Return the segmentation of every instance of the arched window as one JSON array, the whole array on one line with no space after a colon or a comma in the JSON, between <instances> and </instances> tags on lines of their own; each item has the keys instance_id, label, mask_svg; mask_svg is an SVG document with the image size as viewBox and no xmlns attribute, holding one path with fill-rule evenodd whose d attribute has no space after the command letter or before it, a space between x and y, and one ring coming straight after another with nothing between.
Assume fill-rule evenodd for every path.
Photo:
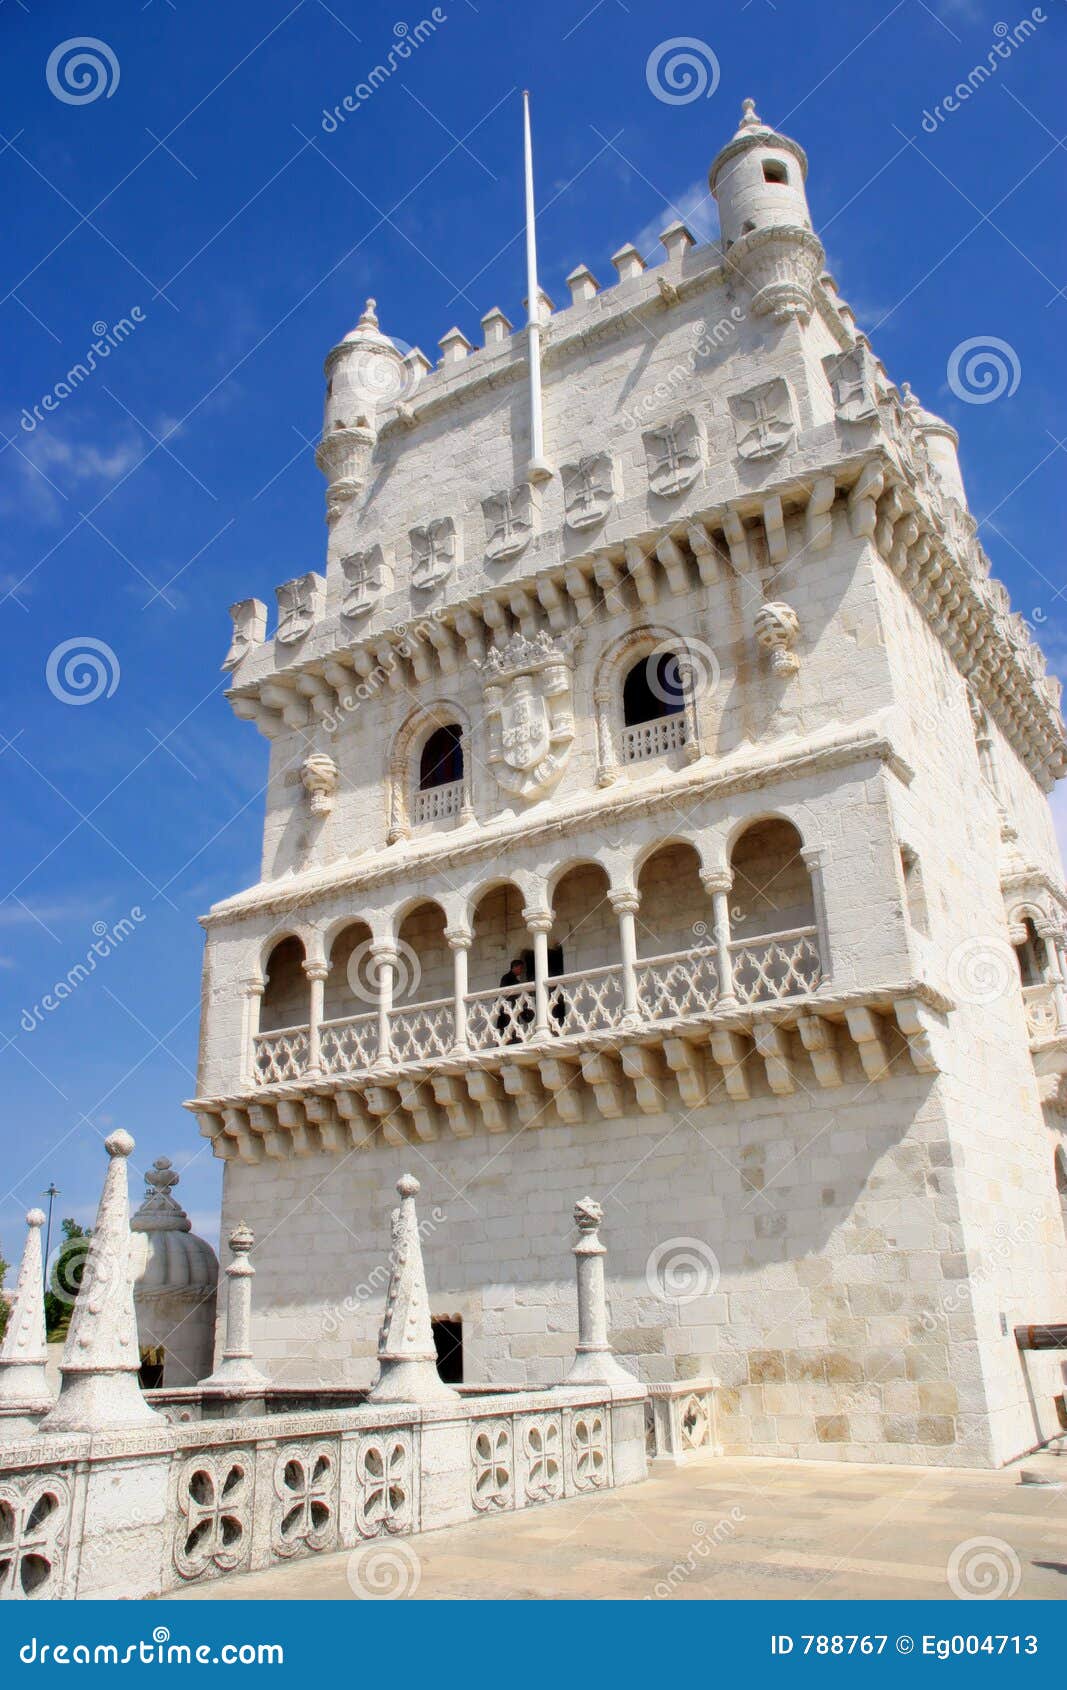
<instances>
[{"instance_id":1,"label":"arched window","mask_svg":"<svg viewBox=\"0 0 1067 1690\"><path fill-rule=\"evenodd\" d=\"M419 790L424 791L462 781L464 771L462 741L462 729L455 723L437 727L428 737L422 749L419 771Z\"/></svg>"},{"instance_id":2,"label":"arched window","mask_svg":"<svg viewBox=\"0 0 1067 1690\"><path fill-rule=\"evenodd\" d=\"M1048 962L1046 946L1044 941L1038 934L1032 919L1027 915L1022 924L1025 931L1024 940L1014 946L1019 965L1022 983L1025 988L1042 984L1046 979Z\"/></svg>"},{"instance_id":3,"label":"arched window","mask_svg":"<svg viewBox=\"0 0 1067 1690\"><path fill-rule=\"evenodd\" d=\"M417 788L414 805L414 820L417 825L459 815L463 806L464 774L463 733L459 724L449 723L434 728L424 743L419 759Z\"/></svg>"},{"instance_id":4,"label":"arched window","mask_svg":"<svg viewBox=\"0 0 1067 1690\"><path fill-rule=\"evenodd\" d=\"M763 164L763 175L765 182L779 184L788 184L788 170L785 164L777 160L766 160Z\"/></svg>"},{"instance_id":5,"label":"arched window","mask_svg":"<svg viewBox=\"0 0 1067 1690\"><path fill-rule=\"evenodd\" d=\"M680 748L687 740L685 672L678 652L657 648L634 664L625 675L622 692L624 730L622 738L623 761L633 762Z\"/></svg>"}]
</instances>

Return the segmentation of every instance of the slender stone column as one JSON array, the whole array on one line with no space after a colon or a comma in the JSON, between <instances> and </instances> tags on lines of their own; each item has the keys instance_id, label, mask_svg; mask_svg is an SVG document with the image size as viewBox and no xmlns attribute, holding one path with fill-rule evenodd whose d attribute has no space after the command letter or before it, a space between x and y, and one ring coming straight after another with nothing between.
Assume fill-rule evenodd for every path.
<instances>
[{"instance_id":1,"label":"slender stone column","mask_svg":"<svg viewBox=\"0 0 1067 1690\"><path fill-rule=\"evenodd\" d=\"M130 1260L131 1242L126 1161L135 1146L132 1137L120 1128L105 1140L109 1164L61 1362L61 1384L58 1402L39 1427L42 1432L92 1431L156 1423L160 1418L144 1399L138 1384L140 1359Z\"/></svg>"},{"instance_id":2,"label":"slender stone column","mask_svg":"<svg viewBox=\"0 0 1067 1690\"><path fill-rule=\"evenodd\" d=\"M739 1007L734 982L731 946L729 895L733 877L729 871L704 877L703 883L712 900L713 928L719 984L718 1008L730 1009Z\"/></svg>"},{"instance_id":3,"label":"slender stone column","mask_svg":"<svg viewBox=\"0 0 1067 1690\"><path fill-rule=\"evenodd\" d=\"M368 1394L368 1402L436 1403L456 1400L459 1394L438 1378L429 1303L414 1199L420 1188L419 1180L407 1174L396 1183L401 1202L391 1218L390 1280L378 1345L379 1377Z\"/></svg>"},{"instance_id":4,"label":"slender stone column","mask_svg":"<svg viewBox=\"0 0 1067 1690\"><path fill-rule=\"evenodd\" d=\"M640 903L639 895L630 888L609 892L609 900L619 919L619 928L622 975L624 1022L634 1025L640 1019L636 972L637 950L635 917Z\"/></svg>"},{"instance_id":5,"label":"slender stone column","mask_svg":"<svg viewBox=\"0 0 1067 1690\"><path fill-rule=\"evenodd\" d=\"M309 1024L307 1073L316 1074L321 1071L321 1024L324 1013L324 989L330 966L324 959L304 962L304 971L309 983Z\"/></svg>"},{"instance_id":6,"label":"slender stone column","mask_svg":"<svg viewBox=\"0 0 1067 1690\"><path fill-rule=\"evenodd\" d=\"M828 989L832 973L832 961L823 876L823 852L821 847L803 847L799 853L808 870L811 885L822 974L820 989Z\"/></svg>"},{"instance_id":7,"label":"slender stone column","mask_svg":"<svg viewBox=\"0 0 1067 1690\"><path fill-rule=\"evenodd\" d=\"M255 1042L259 1032L262 1002L266 987L266 980L261 974L247 980L243 988L245 999L245 1030L244 1037L245 1059L245 1083L249 1088L256 1084L256 1061Z\"/></svg>"},{"instance_id":8,"label":"slender stone column","mask_svg":"<svg viewBox=\"0 0 1067 1690\"><path fill-rule=\"evenodd\" d=\"M40 1209L31 1209L26 1216L28 1231L5 1335L0 1350L0 1442L12 1441L33 1434L42 1416L53 1406L53 1398L46 1381L46 1340L40 1230L46 1219Z\"/></svg>"},{"instance_id":9,"label":"slender stone column","mask_svg":"<svg viewBox=\"0 0 1067 1690\"><path fill-rule=\"evenodd\" d=\"M548 992L548 936L553 920L552 912L523 910L523 918L533 938L535 1014L534 1035L536 1039L547 1038L550 1034Z\"/></svg>"},{"instance_id":10,"label":"slender stone column","mask_svg":"<svg viewBox=\"0 0 1067 1690\"><path fill-rule=\"evenodd\" d=\"M390 1018L393 1005L394 979L399 958L395 948L390 942L373 944L370 953L377 967L379 995L378 1000L378 1037L376 1065L388 1066L391 1058L391 1033Z\"/></svg>"},{"instance_id":11,"label":"slender stone column","mask_svg":"<svg viewBox=\"0 0 1067 1690\"><path fill-rule=\"evenodd\" d=\"M576 1264L578 1317L578 1339L574 1363L563 1382L564 1386L583 1386L593 1384L636 1386L635 1377L624 1369L614 1357L608 1337L604 1266L605 1247L599 1240L599 1227L603 1217L602 1206L587 1196L576 1204L574 1218L581 1236L573 1248Z\"/></svg>"},{"instance_id":12,"label":"slender stone column","mask_svg":"<svg viewBox=\"0 0 1067 1690\"><path fill-rule=\"evenodd\" d=\"M1067 1023L1067 996L1064 985L1063 966L1060 942L1053 926L1049 925L1037 930L1044 943L1047 961L1046 966L1046 977L1051 989L1056 1019L1057 1032L1063 1030Z\"/></svg>"},{"instance_id":13,"label":"slender stone column","mask_svg":"<svg viewBox=\"0 0 1067 1690\"><path fill-rule=\"evenodd\" d=\"M267 1377L255 1367L252 1358L251 1333L251 1308L252 1286L255 1270L248 1258L255 1242L252 1230L242 1223L230 1234L229 1243L233 1258L225 1270L227 1279L227 1305L225 1341L219 1366L202 1384L207 1387L224 1386L246 1387L256 1390L268 1383Z\"/></svg>"},{"instance_id":14,"label":"slender stone column","mask_svg":"<svg viewBox=\"0 0 1067 1690\"><path fill-rule=\"evenodd\" d=\"M451 1055L460 1056L468 1055L468 1044L466 1000L469 988L468 973L469 951L473 936L469 929L446 929L445 938L453 954L454 978L454 1037Z\"/></svg>"}]
</instances>

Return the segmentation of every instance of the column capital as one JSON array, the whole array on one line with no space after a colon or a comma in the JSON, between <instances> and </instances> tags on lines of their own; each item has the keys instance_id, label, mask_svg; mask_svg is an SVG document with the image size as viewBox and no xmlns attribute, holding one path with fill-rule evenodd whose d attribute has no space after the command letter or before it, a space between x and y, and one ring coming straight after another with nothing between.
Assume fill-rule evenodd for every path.
<instances>
[{"instance_id":1,"label":"column capital","mask_svg":"<svg viewBox=\"0 0 1067 1690\"><path fill-rule=\"evenodd\" d=\"M399 961L399 952L396 944L393 940L372 941L369 950L369 955L377 962L389 965L396 965Z\"/></svg>"},{"instance_id":2,"label":"column capital","mask_svg":"<svg viewBox=\"0 0 1067 1690\"><path fill-rule=\"evenodd\" d=\"M262 997L265 992L267 983L265 975L260 974L249 976L242 984L241 989L243 994L248 997Z\"/></svg>"},{"instance_id":3,"label":"column capital","mask_svg":"<svg viewBox=\"0 0 1067 1690\"><path fill-rule=\"evenodd\" d=\"M801 846L799 853L800 857L808 868L821 867L824 855L824 846L819 845L815 846Z\"/></svg>"},{"instance_id":4,"label":"column capital","mask_svg":"<svg viewBox=\"0 0 1067 1690\"><path fill-rule=\"evenodd\" d=\"M329 964L325 961L306 960L303 965L303 970L308 980L326 980L329 974Z\"/></svg>"},{"instance_id":5,"label":"column capital","mask_svg":"<svg viewBox=\"0 0 1067 1690\"><path fill-rule=\"evenodd\" d=\"M634 888L615 888L608 891L608 901L616 914L636 914L640 907L640 895Z\"/></svg>"},{"instance_id":6,"label":"column capital","mask_svg":"<svg viewBox=\"0 0 1067 1690\"><path fill-rule=\"evenodd\" d=\"M473 934L471 928L458 927L446 927L444 934L447 943L452 951L468 950L472 944Z\"/></svg>"},{"instance_id":7,"label":"column capital","mask_svg":"<svg viewBox=\"0 0 1067 1690\"><path fill-rule=\"evenodd\" d=\"M707 893L712 894L718 892L727 893L731 890L733 883L733 873L728 869L724 868L701 876L703 887Z\"/></svg>"},{"instance_id":8,"label":"column capital","mask_svg":"<svg viewBox=\"0 0 1067 1690\"><path fill-rule=\"evenodd\" d=\"M524 908L522 912L523 920L528 930L532 933L549 933L554 921L554 915L552 911Z\"/></svg>"}]
</instances>

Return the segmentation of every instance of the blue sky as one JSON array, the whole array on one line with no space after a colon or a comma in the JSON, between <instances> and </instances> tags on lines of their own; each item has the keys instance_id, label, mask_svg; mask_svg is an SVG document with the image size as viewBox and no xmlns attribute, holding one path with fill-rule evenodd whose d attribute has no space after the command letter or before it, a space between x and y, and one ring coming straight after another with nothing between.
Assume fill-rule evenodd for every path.
<instances>
[{"instance_id":1,"label":"blue sky","mask_svg":"<svg viewBox=\"0 0 1067 1690\"><path fill-rule=\"evenodd\" d=\"M735 129L744 95L809 151L811 207L839 284L893 375L959 427L969 496L994 565L1061 672L1067 657L1067 604L1060 552L1065 329L1062 110L1064 23L1061 0L1045 0L1037 28L955 112L932 112L1029 10L932 0L817 5L752 0L741 6L540 0L533 20L507 0L444 0L435 26L361 106L331 128L322 121L431 9L334 0L153 0L121 6L6 1L0 182L5 208L0 477L0 586L5 644L3 746L7 822L0 845L1 1243L11 1258L22 1245L21 1213L54 1178L61 1212L90 1220L103 1175L102 1135L121 1124L136 1136L135 1173L163 1152L186 1168L180 1192L200 1229L213 1236L220 1174L179 1102L193 1093L202 939L196 916L257 876L267 746L222 699L228 604L324 563L323 484L313 462L325 355L375 294L383 328L430 355L453 323L478 343L480 317L494 304L522 320L520 87L533 89L542 283L558 302L577 262L611 280L610 254L629 239L646 250L680 208L705 240L715 232L705 195L707 163ZM1004 341L1010 389L990 403L963 402L948 388L948 361L962 340ZM645 70L658 45L685 36L698 41L714 92L672 105L654 95ZM57 98L46 75L53 49L80 36L106 43L99 97ZM100 641L105 684L93 703L64 703L62 646ZM33 1008L124 917L130 931L51 1014ZM42 405L102 331L126 318L133 327L70 395Z\"/></svg>"}]
</instances>

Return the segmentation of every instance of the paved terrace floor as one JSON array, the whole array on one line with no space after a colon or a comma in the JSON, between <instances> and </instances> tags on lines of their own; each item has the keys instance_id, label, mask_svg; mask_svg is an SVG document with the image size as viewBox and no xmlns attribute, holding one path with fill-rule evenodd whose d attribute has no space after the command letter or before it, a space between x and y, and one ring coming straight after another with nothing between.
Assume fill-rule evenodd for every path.
<instances>
[{"instance_id":1,"label":"paved terrace floor","mask_svg":"<svg viewBox=\"0 0 1067 1690\"><path fill-rule=\"evenodd\" d=\"M970 1579L991 1595L1015 1596L1043 1599L1067 1598L1067 1489L1020 1484L1018 1467L996 1472L710 1458L679 1468L656 1469L646 1483L591 1497L514 1512L419 1536L380 1540L355 1551L318 1557L169 1594L168 1599L353 1599L353 1583L365 1594L393 1595L396 1579L417 1599L754 1599L950 1599L949 1560L959 1551L959 1579ZM997 1539L1000 1547L967 1547L976 1538Z\"/></svg>"}]
</instances>

